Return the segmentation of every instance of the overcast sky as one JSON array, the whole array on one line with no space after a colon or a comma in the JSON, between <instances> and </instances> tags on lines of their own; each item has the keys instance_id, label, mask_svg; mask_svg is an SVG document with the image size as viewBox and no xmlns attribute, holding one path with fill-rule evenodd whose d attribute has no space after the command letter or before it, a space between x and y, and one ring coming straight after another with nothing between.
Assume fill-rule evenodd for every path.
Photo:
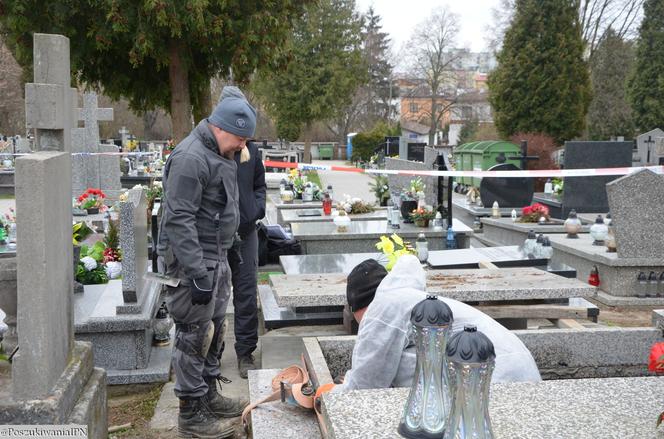
<instances>
[{"instance_id":1,"label":"overcast sky","mask_svg":"<svg viewBox=\"0 0 664 439\"><path fill-rule=\"evenodd\" d=\"M486 51L485 32L492 16L491 9L498 4L500 0L356 0L356 8L361 12L366 12L369 6L373 5L375 11L382 19L383 30L391 35L394 51L398 51L403 43L408 40L414 28L428 17L433 9L445 5L453 12L460 16L460 33L458 42L460 47L467 47L474 51Z\"/></svg>"}]
</instances>

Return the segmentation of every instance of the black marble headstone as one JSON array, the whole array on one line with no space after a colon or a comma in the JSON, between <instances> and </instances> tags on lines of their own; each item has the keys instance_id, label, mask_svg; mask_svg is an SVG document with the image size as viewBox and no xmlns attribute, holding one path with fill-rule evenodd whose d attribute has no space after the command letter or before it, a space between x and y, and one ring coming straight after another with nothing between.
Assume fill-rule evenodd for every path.
<instances>
[{"instance_id":1,"label":"black marble headstone","mask_svg":"<svg viewBox=\"0 0 664 439\"><path fill-rule=\"evenodd\" d=\"M407 155L407 159L411 161L417 161L424 162L424 150L426 146L426 143L408 143Z\"/></svg>"},{"instance_id":2,"label":"black marble headstone","mask_svg":"<svg viewBox=\"0 0 664 439\"><path fill-rule=\"evenodd\" d=\"M632 156L633 142L587 141L565 141L564 164L565 169L630 167L632 163ZM601 213L609 211L606 189L606 184L620 176L595 176L591 177L581 177L565 178L562 205L562 218L566 218L570 210L574 209L579 213Z\"/></svg>"},{"instance_id":3,"label":"black marble headstone","mask_svg":"<svg viewBox=\"0 0 664 439\"><path fill-rule=\"evenodd\" d=\"M400 137L396 136L385 136L385 157L399 156L399 151Z\"/></svg>"},{"instance_id":4,"label":"black marble headstone","mask_svg":"<svg viewBox=\"0 0 664 439\"><path fill-rule=\"evenodd\" d=\"M519 177L515 178L486 177L481 179L480 188L480 198L484 207L491 208L496 200L500 207L522 208L531 204L534 190L534 183L532 178ZM504 171L519 170L519 168L513 164L509 163L497 164L488 170L493 171Z\"/></svg>"}]
</instances>

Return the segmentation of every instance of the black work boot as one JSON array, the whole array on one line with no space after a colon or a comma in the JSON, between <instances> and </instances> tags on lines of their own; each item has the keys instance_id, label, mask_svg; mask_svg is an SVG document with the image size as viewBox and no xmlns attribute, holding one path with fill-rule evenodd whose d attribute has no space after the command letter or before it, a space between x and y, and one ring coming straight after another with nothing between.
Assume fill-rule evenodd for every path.
<instances>
[{"instance_id":1,"label":"black work boot","mask_svg":"<svg viewBox=\"0 0 664 439\"><path fill-rule=\"evenodd\" d=\"M204 397L206 406L207 406L212 414L219 418L231 418L240 416L243 410L249 403L245 398L232 398L226 397L220 394L217 388L217 381L225 381L229 384L230 380L222 377L203 377L208 385L208 392Z\"/></svg>"},{"instance_id":2,"label":"black work boot","mask_svg":"<svg viewBox=\"0 0 664 439\"><path fill-rule=\"evenodd\" d=\"M250 354L245 356L238 356L238 364L239 374L242 378L247 379L248 377L248 370L252 370L256 369L255 361L254 356Z\"/></svg>"},{"instance_id":3,"label":"black work boot","mask_svg":"<svg viewBox=\"0 0 664 439\"><path fill-rule=\"evenodd\" d=\"M209 409L205 404L204 398L180 399L178 423L178 438L219 439L233 438L235 434L235 430L231 423L226 421L222 421L213 415Z\"/></svg>"}]
</instances>

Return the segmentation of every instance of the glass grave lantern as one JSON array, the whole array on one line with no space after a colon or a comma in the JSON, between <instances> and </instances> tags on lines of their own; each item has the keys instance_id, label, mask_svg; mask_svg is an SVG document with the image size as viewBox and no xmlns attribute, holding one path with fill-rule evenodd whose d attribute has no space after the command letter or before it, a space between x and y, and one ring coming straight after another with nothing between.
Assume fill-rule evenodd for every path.
<instances>
[{"instance_id":1,"label":"glass grave lantern","mask_svg":"<svg viewBox=\"0 0 664 439\"><path fill-rule=\"evenodd\" d=\"M495 353L493 344L486 335L478 331L476 325L465 325L464 330L452 336L446 348L450 383L453 394L452 407L446 427L444 439L470 438L477 439L493 439L493 435L489 413L489 398L491 377L495 366Z\"/></svg>"},{"instance_id":2,"label":"glass grave lantern","mask_svg":"<svg viewBox=\"0 0 664 439\"><path fill-rule=\"evenodd\" d=\"M652 297L657 297L658 283L658 278L657 273L656 273L652 270L649 274L648 279L647 296Z\"/></svg>"},{"instance_id":3,"label":"glass grave lantern","mask_svg":"<svg viewBox=\"0 0 664 439\"><path fill-rule=\"evenodd\" d=\"M541 253L541 257L545 259L551 259L551 258L553 254L553 249L551 245L551 243L548 237L545 237L542 246Z\"/></svg>"},{"instance_id":4,"label":"glass grave lantern","mask_svg":"<svg viewBox=\"0 0 664 439\"><path fill-rule=\"evenodd\" d=\"M642 271L638 273L637 278L638 286L637 293L637 297L644 298L647 296L648 284L648 280L647 276L645 272Z\"/></svg>"},{"instance_id":5,"label":"glass grave lantern","mask_svg":"<svg viewBox=\"0 0 664 439\"><path fill-rule=\"evenodd\" d=\"M537 236L532 228L528 233L523 245L522 250L525 256L528 257L533 254L537 246L537 241L536 243Z\"/></svg>"},{"instance_id":6,"label":"glass grave lantern","mask_svg":"<svg viewBox=\"0 0 664 439\"><path fill-rule=\"evenodd\" d=\"M608 228L603 219L601 215L598 215L596 219L594 224L590 227L590 234L593 239L593 245L602 246L604 245L604 241L607 239L608 233Z\"/></svg>"},{"instance_id":7,"label":"glass grave lantern","mask_svg":"<svg viewBox=\"0 0 664 439\"><path fill-rule=\"evenodd\" d=\"M564 229L567 234L566 238L574 239L578 239L578 233L580 233L582 229L582 223L578 217L576 211L572 209L569 214L568 218L564 221Z\"/></svg>"},{"instance_id":8,"label":"glass grave lantern","mask_svg":"<svg viewBox=\"0 0 664 439\"><path fill-rule=\"evenodd\" d=\"M427 263L429 253L428 248L428 242L425 237L424 233L419 233L416 242L416 247L417 257L421 263Z\"/></svg>"},{"instance_id":9,"label":"glass grave lantern","mask_svg":"<svg viewBox=\"0 0 664 439\"><path fill-rule=\"evenodd\" d=\"M153 321L153 344L156 346L165 346L169 344L170 340L170 331L174 323L172 318L168 312L166 306L166 302L163 302L156 315Z\"/></svg>"},{"instance_id":10,"label":"glass grave lantern","mask_svg":"<svg viewBox=\"0 0 664 439\"><path fill-rule=\"evenodd\" d=\"M445 428L450 409L451 397L445 354L447 338L453 321L453 315L449 306L435 296L429 296L416 305L411 312L411 321L416 343L416 367L413 382L398 430L399 434L403 437L411 439L427 439L442 438Z\"/></svg>"}]
</instances>

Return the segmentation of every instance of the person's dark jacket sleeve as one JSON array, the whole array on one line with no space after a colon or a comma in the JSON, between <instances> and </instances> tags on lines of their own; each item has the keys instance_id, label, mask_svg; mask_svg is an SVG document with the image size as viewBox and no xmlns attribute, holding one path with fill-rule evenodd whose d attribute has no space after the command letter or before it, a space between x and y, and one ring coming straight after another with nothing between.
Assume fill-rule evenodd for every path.
<instances>
[{"instance_id":1,"label":"person's dark jacket sleeve","mask_svg":"<svg viewBox=\"0 0 664 439\"><path fill-rule=\"evenodd\" d=\"M254 182L254 192L256 203L256 216L253 220L256 221L264 217L266 208L266 193L265 170L261 157L257 149L255 151L256 156L255 159Z\"/></svg>"},{"instance_id":2,"label":"person's dark jacket sleeve","mask_svg":"<svg viewBox=\"0 0 664 439\"><path fill-rule=\"evenodd\" d=\"M166 228L173 253L183 268L188 279L197 279L206 275L208 271L203 263L203 251L198 240L198 232L196 226L196 214L200 206L203 188L206 184L207 172L205 164L194 156L187 154L183 154L171 162L165 187L166 192L165 197L164 227Z\"/></svg>"}]
</instances>

